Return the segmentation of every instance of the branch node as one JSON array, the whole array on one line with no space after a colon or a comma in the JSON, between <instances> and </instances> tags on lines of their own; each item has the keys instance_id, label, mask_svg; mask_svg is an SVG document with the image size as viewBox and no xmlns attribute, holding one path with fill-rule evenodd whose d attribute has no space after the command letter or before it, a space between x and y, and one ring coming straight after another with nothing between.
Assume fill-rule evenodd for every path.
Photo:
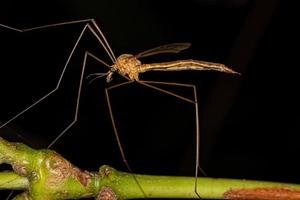
<instances>
[{"instance_id":1,"label":"branch node","mask_svg":"<svg viewBox=\"0 0 300 200\"><path fill-rule=\"evenodd\" d=\"M112 170L112 168L106 165L103 165L101 168L100 166L99 173L101 177L107 177L111 175L112 173L113 168Z\"/></svg>"}]
</instances>

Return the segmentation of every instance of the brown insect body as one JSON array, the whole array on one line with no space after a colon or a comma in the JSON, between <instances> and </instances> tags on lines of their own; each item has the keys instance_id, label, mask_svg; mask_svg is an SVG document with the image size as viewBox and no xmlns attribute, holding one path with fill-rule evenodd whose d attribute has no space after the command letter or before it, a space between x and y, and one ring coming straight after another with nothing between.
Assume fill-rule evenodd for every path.
<instances>
[{"instance_id":1,"label":"brown insect body","mask_svg":"<svg viewBox=\"0 0 300 200\"><path fill-rule=\"evenodd\" d=\"M117 59L116 63L112 65L112 69L116 71L122 75L127 77L131 80L139 81L139 73L150 71L171 71L194 70L200 70L198 71L207 70L211 70L223 72L227 73L238 74L238 73L229 68L222 64L202 61L189 59L185 60L179 60L159 63L143 64L137 57L130 54L121 54Z\"/></svg>"}]
</instances>

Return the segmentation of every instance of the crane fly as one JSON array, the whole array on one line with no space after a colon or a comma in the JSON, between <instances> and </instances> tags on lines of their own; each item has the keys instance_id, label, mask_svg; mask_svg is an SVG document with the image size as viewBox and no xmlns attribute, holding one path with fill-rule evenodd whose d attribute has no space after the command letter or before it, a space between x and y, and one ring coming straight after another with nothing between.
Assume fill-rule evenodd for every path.
<instances>
[{"instance_id":1,"label":"crane fly","mask_svg":"<svg viewBox=\"0 0 300 200\"><path fill-rule=\"evenodd\" d=\"M113 129L123 161L129 171L132 172L131 168L127 160L120 140L112 110L112 106L110 102L110 97L109 92L113 89L134 83L140 84L153 89L159 92L167 94L195 105L196 144L195 184L194 192L200 197L197 190L197 181L199 166L199 148L200 132L198 112L198 106L196 90L196 86L192 84L187 84L172 82L166 82L143 80L138 79L140 74L150 71L172 71L195 70L199 71L206 70L210 70L233 74L239 74L222 64L189 59L187 60L179 60L167 62L155 63L142 63L139 59L146 57L166 53L177 53L190 47L190 43L173 43L153 48L135 55L129 54L123 54L116 58L116 57L100 28L97 24L94 19L87 19L83 20L72 21L46 25L24 29L20 29L2 24L0 24L0 27L19 32L27 32L35 30L50 28L73 24L84 24L84 25L69 55L58 80L54 88L32 104L27 107L4 123L0 127L1 128L5 126L44 100L52 94L57 91L60 86L66 70L72 57L85 33L90 32L96 38L98 43L102 46L112 61L111 66L90 52L89 51L85 51L83 63L81 69L81 73L79 85L77 93L77 97L75 110L72 122L60 133L57 136L47 147L48 149L52 146L71 128L78 119L78 113L80 101L80 97L86 64L88 58L96 60L100 64L106 66L108 70L106 73L95 73L88 76L93 78L91 81L105 76L107 82L111 82L113 74L117 73L125 78L125 82L119 83L106 88L105 89L105 94ZM193 98L190 99L159 87L156 85L166 85L189 88L193 89ZM138 185L146 197L145 193L135 177L135 179Z\"/></svg>"}]
</instances>

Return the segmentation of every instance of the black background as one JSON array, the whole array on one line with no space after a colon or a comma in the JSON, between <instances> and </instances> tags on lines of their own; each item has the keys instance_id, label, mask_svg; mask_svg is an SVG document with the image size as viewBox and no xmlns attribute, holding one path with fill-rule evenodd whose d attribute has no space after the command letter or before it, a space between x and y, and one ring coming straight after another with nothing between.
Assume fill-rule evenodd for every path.
<instances>
[{"instance_id":1,"label":"black background","mask_svg":"<svg viewBox=\"0 0 300 200\"><path fill-rule=\"evenodd\" d=\"M214 72L150 72L141 75L140 79L196 84L200 110L201 142L201 166L209 177L241 178L299 183L299 122L298 74L299 70L298 55L297 8L294 1L206 0L182 1L45 1L11 1L1 4L0 23L18 28L25 28L54 23L81 19L94 18L102 29L116 56L125 53L137 53L159 45L175 42L192 42L191 48L179 54L173 55L164 54L142 60L146 63L189 58L223 63L242 73L242 77ZM195 144L194 106L137 84L133 84L111 91L111 101L118 129L128 160L134 171L138 173L194 176ZM4 122L34 102L55 87L68 56L84 24L78 24L20 34L0 27L0 100L0 121ZM120 170L125 170L114 136L104 94L104 88L124 80L116 75L111 83L107 84L103 78L88 84L88 80L84 78L78 122L52 147L80 168L96 171L102 164L108 164ZM91 34L86 33L73 56L58 91L0 131L1 136L9 140L23 142L33 147L44 148L54 139L57 134L73 120L76 97L84 51L89 50L102 59L111 64L109 58ZM89 59L84 76L106 70L106 68ZM192 97L191 91L168 87L167 89ZM6 194L0 193L2 199Z\"/></svg>"}]
</instances>

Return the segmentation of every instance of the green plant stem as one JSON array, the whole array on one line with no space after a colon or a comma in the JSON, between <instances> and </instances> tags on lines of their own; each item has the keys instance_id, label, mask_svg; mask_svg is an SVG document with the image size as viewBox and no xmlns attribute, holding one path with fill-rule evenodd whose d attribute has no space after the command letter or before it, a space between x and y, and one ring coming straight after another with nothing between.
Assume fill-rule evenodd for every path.
<instances>
[{"instance_id":1,"label":"green plant stem","mask_svg":"<svg viewBox=\"0 0 300 200\"><path fill-rule=\"evenodd\" d=\"M14 172L4 172L0 173L0 189L24 190L25 192L14 198L14 200L52 200L75 199L94 197L98 200L106 199L110 200L121 199L152 198L199 198L194 191L195 179L192 177L179 177L163 176L141 175L122 172L116 170L108 166L102 166L98 173L80 170L54 151L48 150L35 150L23 144L17 143L9 143L0 137L0 163L6 163L12 165ZM243 199L292 200L300 200L300 185L260 181L238 180L214 178L198 178L198 192L202 198L213 199Z\"/></svg>"},{"instance_id":2,"label":"green plant stem","mask_svg":"<svg viewBox=\"0 0 300 200\"><path fill-rule=\"evenodd\" d=\"M269 199L287 199L279 196L284 194L288 191L290 195L300 195L300 184L287 184L272 182L230 179L212 178L198 178L198 191L201 197L201 198L214 199L225 199L229 193L236 190L237 191L243 189L243 191L253 191L254 194L257 193L261 195L261 191L257 189L264 189L264 191L268 191ZM135 175L138 181L146 195L146 198L199 198L194 191L195 183L195 178L189 177L159 176L141 175ZM144 194L141 191L134 179L132 174L117 171L107 166L103 166L100 170L100 175L102 170L110 171L109 173L108 181L104 180L98 185L108 186L114 190L119 198L124 199L128 199L145 198ZM280 195L277 194L280 190ZM297 196L299 200L300 196Z\"/></svg>"},{"instance_id":3,"label":"green plant stem","mask_svg":"<svg viewBox=\"0 0 300 200\"><path fill-rule=\"evenodd\" d=\"M1 172L0 175L0 189L4 189L19 190L27 190L29 187L29 182L27 178L25 177L20 176L13 172Z\"/></svg>"},{"instance_id":4,"label":"green plant stem","mask_svg":"<svg viewBox=\"0 0 300 200\"><path fill-rule=\"evenodd\" d=\"M202 198L215 199L225 199L228 192L237 190L252 191L257 192L257 189L264 189L264 191L268 191L273 196L269 196L268 199L286 199L287 191L289 196L296 195L296 197L291 199L300 199L299 195L300 193L300 185L296 184L288 184L272 182L244 180L214 178L198 178L198 192ZM134 174L146 195L146 198L192 198L196 199L199 198L194 191L195 179L191 177L158 176L148 175L140 175ZM118 171L108 166L102 166L99 173L99 177L93 179L91 185L93 185L96 192L97 193L88 195L85 197L96 197L105 189L110 188L117 199L128 199L145 198L144 194L141 191L134 179L133 174ZM25 190L28 189L29 185L27 178L22 177L10 172L0 173L0 189L21 189ZM251 199L259 199L254 197Z\"/></svg>"}]
</instances>

